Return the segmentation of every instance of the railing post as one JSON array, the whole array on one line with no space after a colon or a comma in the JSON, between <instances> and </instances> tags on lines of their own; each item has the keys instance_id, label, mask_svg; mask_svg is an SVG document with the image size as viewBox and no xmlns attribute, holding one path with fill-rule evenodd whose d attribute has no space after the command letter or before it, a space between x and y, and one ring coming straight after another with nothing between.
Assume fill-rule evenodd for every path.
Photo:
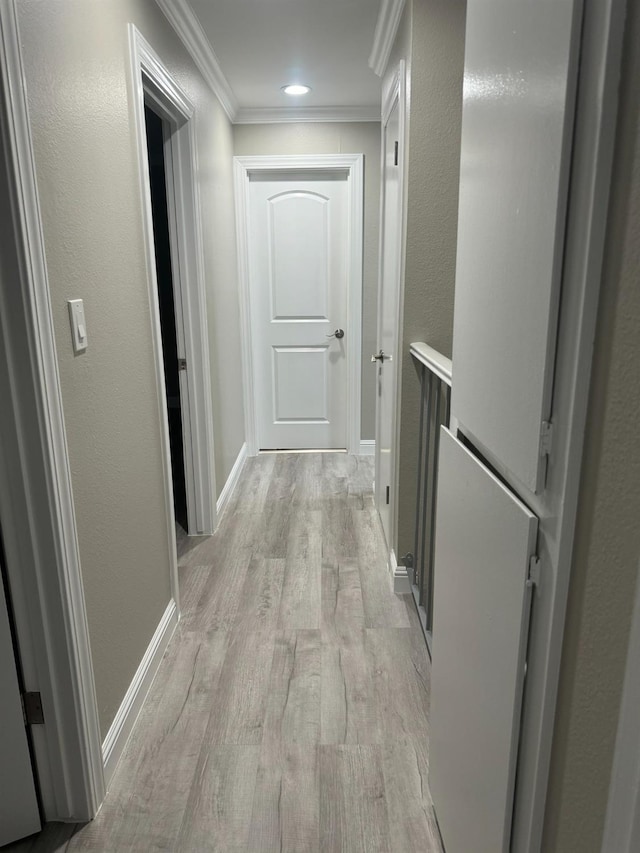
<instances>
[{"instance_id":1,"label":"railing post","mask_svg":"<svg viewBox=\"0 0 640 853\"><path fill-rule=\"evenodd\" d=\"M431 477L431 498L430 531L428 566L428 591L426 607L427 629L431 633L433 624L433 599L434 577L435 531L437 497L438 463L438 457L440 438L440 417L442 390L442 381L438 378L435 413L434 419L435 429L432 462L430 473Z\"/></svg>"},{"instance_id":2,"label":"railing post","mask_svg":"<svg viewBox=\"0 0 640 853\"><path fill-rule=\"evenodd\" d=\"M416 498L414 548L414 558L413 577L411 581L412 585L417 582L417 575L420 564L419 537L420 529L421 491L422 472L423 466L422 461L423 439L424 411L424 405L426 374L426 370L424 366L420 364L420 416L418 438L418 461Z\"/></svg>"},{"instance_id":3,"label":"railing post","mask_svg":"<svg viewBox=\"0 0 640 853\"><path fill-rule=\"evenodd\" d=\"M425 445L425 468L424 485L422 491L421 516L420 557L419 603L424 606L423 600L423 595L425 580L425 563L428 502L429 464L429 452L431 440L431 403L433 391L433 381L434 377L430 371L426 371L428 382L428 393L425 401L423 398L424 412L426 416Z\"/></svg>"}]
</instances>

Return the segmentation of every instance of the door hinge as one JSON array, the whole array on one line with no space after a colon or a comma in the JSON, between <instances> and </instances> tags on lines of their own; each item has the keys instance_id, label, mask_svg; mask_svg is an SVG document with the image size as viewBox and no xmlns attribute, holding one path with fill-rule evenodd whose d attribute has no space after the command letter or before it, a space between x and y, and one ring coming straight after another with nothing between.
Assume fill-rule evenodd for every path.
<instances>
[{"instance_id":1,"label":"door hinge","mask_svg":"<svg viewBox=\"0 0 640 853\"><path fill-rule=\"evenodd\" d=\"M527 587L531 587L535 586L539 587L540 583L540 559L536 554L530 557L529 566L529 571L527 581Z\"/></svg>"},{"instance_id":2,"label":"door hinge","mask_svg":"<svg viewBox=\"0 0 640 853\"><path fill-rule=\"evenodd\" d=\"M553 434L553 424L548 421L543 421L541 426L540 441L540 456L548 456L551 454Z\"/></svg>"},{"instance_id":3,"label":"door hinge","mask_svg":"<svg viewBox=\"0 0 640 853\"><path fill-rule=\"evenodd\" d=\"M390 502L390 488L387 484L386 489L386 504L388 505Z\"/></svg>"},{"instance_id":4,"label":"door hinge","mask_svg":"<svg viewBox=\"0 0 640 853\"><path fill-rule=\"evenodd\" d=\"M24 692L21 696L23 715L25 725L40 725L44 724L44 716L40 692Z\"/></svg>"},{"instance_id":5,"label":"door hinge","mask_svg":"<svg viewBox=\"0 0 640 853\"><path fill-rule=\"evenodd\" d=\"M187 362L186 358L179 358L178 361L178 371L182 371L187 369Z\"/></svg>"},{"instance_id":6,"label":"door hinge","mask_svg":"<svg viewBox=\"0 0 640 853\"><path fill-rule=\"evenodd\" d=\"M398 167L399 161L399 142L395 140L394 147L394 165Z\"/></svg>"}]
</instances>

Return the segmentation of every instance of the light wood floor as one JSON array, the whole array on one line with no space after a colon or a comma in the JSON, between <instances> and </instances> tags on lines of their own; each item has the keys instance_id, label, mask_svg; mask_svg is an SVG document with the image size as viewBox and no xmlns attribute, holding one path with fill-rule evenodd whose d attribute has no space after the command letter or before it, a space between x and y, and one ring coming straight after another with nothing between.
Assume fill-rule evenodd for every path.
<instances>
[{"instance_id":1,"label":"light wood floor","mask_svg":"<svg viewBox=\"0 0 640 853\"><path fill-rule=\"evenodd\" d=\"M441 853L428 788L429 662L412 599L391 594L372 494L373 459L337 454L277 454L248 459L234 498L213 538L179 539L183 618L162 663L101 812L91 824L80 826L50 825L42 834L11 848L20 851L263 851Z\"/></svg>"}]
</instances>

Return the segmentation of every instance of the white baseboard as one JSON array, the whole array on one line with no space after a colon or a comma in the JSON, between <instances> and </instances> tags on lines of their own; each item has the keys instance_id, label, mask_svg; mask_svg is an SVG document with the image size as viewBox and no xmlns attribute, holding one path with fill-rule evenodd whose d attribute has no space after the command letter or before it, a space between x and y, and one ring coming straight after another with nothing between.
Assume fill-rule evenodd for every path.
<instances>
[{"instance_id":1,"label":"white baseboard","mask_svg":"<svg viewBox=\"0 0 640 853\"><path fill-rule=\"evenodd\" d=\"M248 455L247 443L243 443L237 458L228 477L217 501L216 510L217 508L218 523L232 496Z\"/></svg>"},{"instance_id":2,"label":"white baseboard","mask_svg":"<svg viewBox=\"0 0 640 853\"><path fill-rule=\"evenodd\" d=\"M411 593L411 582L406 567L402 565L398 565L394 549L390 552L389 562L394 594L406 594Z\"/></svg>"},{"instance_id":3,"label":"white baseboard","mask_svg":"<svg viewBox=\"0 0 640 853\"><path fill-rule=\"evenodd\" d=\"M359 455L375 455L375 440L361 440L360 442Z\"/></svg>"},{"instance_id":4,"label":"white baseboard","mask_svg":"<svg viewBox=\"0 0 640 853\"><path fill-rule=\"evenodd\" d=\"M115 771L156 674L165 651L178 623L178 616L175 601L171 600L156 630L128 689L120 707L102 745L105 783L108 787Z\"/></svg>"}]
</instances>

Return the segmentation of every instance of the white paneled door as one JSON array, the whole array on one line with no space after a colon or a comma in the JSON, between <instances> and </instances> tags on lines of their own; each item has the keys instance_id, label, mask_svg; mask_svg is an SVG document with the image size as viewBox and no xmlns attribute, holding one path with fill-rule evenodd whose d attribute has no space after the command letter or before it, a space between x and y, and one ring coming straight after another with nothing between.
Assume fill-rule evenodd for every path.
<instances>
[{"instance_id":1,"label":"white paneled door","mask_svg":"<svg viewBox=\"0 0 640 853\"><path fill-rule=\"evenodd\" d=\"M269 172L252 175L249 198L249 267L253 368L259 449L345 449L347 445L347 357L349 346L347 309L348 295L348 185L346 172L320 173L298 172Z\"/></svg>"},{"instance_id":2,"label":"white paneled door","mask_svg":"<svg viewBox=\"0 0 640 853\"><path fill-rule=\"evenodd\" d=\"M392 487L395 432L396 387L398 322L398 305L400 282L400 246L402 231L401 187L402 167L400 160L400 115L399 100L397 98L383 130L384 155L383 168L382 243L378 314L378 349L375 366L377 375L376 440L376 502L388 546L392 547Z\"/></svg>"},{"instance_id":3,"label":"white paneled door","mask_svg":"<svg viewBox=\"0 0 640 853\"><path fill-rule=\"evenodd\" d=\"M26 731L22 712L20 692L8 615L2 580L0 575L0 681L2 696L0 703L0 846L37 832L41 828L38 805Z\"/></svg>"},{"instance_id":4,"label":"white paneled door","mask_svg":"<svg viewBox=\"0 0 640 853\"><path fill-rule=\"evenodd\" d=\"M545 487L557 332L582 4L579 0L467 0L467 14L453 346L452 423L458 424L457 438L444 430L440 452L435 550L431 707L430 786L447 853L503 853L534 848L511 845L515 785L531 781L530 767L520 774L519 749L533 729L520 731L531 587L537 578L537 562L531 563L538 523L530 508L543 520L558 513ZM548 569L548 528L540 527L542 572ZM529 699L541 703L540 682L530 681ZM538 597L553 595L553 582L539 587ZM515 792L521 815L525 794ZM541 657L529 671L540 673Z\"/></svg>"}]
</instances>

